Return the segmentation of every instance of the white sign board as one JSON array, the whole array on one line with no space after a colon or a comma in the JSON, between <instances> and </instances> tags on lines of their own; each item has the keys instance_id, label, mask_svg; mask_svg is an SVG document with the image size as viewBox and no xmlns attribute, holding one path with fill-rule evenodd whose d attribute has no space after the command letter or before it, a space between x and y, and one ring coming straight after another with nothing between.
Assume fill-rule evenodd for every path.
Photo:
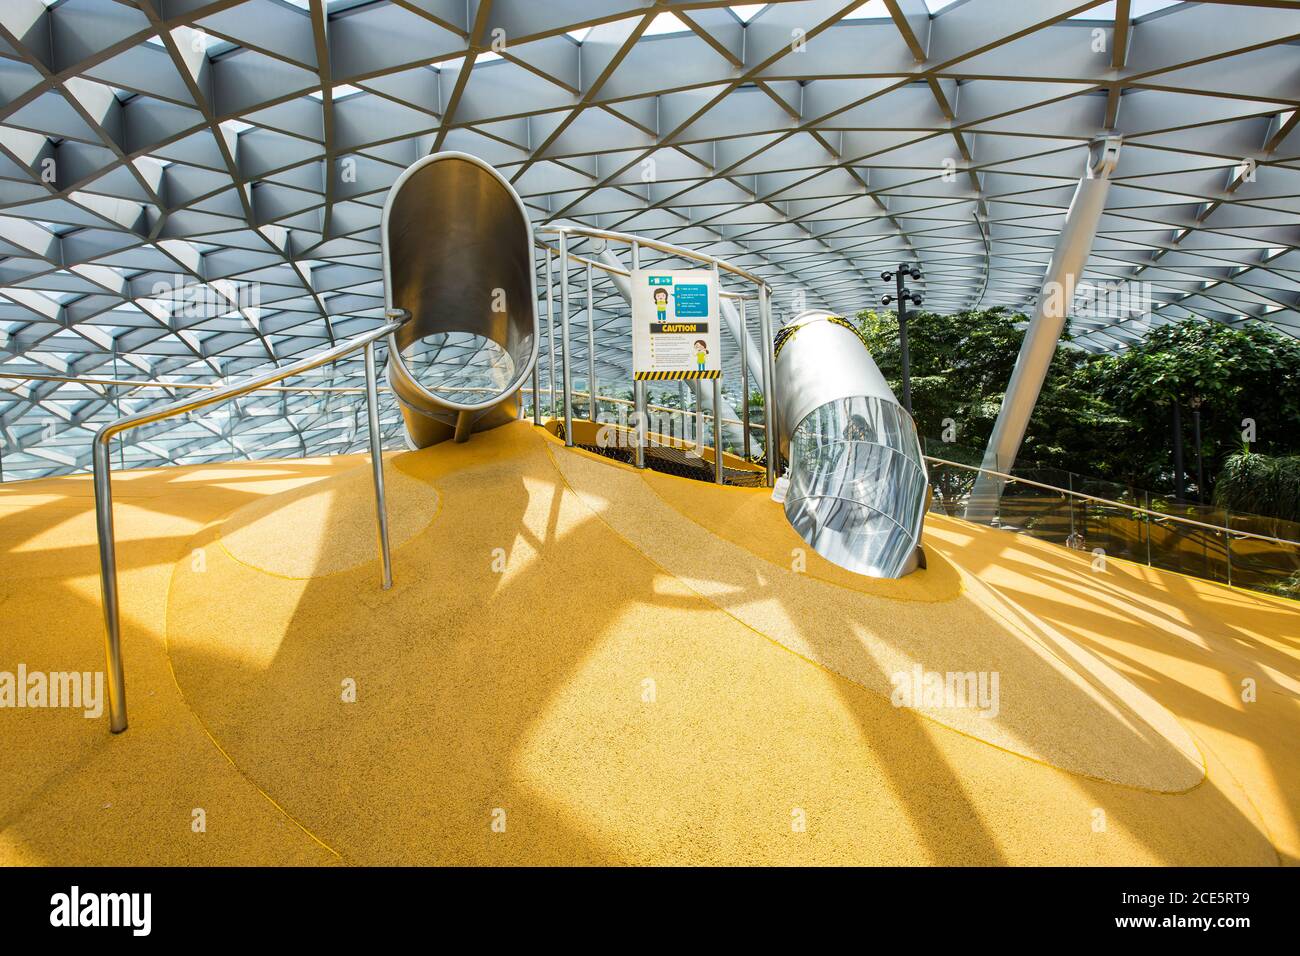
<instances>
[{"instance_id":1,"label":"white sign board","mask_svg":"<svg viewBox=\"0 0 1300 956\"><path fill-rule=\"evenodd\" d=\"M717 278L712 270L675 270L637 269L631 275L634 377L639 380L708 379L721 377L720 323Z\"/></svg>"}]
</instances>

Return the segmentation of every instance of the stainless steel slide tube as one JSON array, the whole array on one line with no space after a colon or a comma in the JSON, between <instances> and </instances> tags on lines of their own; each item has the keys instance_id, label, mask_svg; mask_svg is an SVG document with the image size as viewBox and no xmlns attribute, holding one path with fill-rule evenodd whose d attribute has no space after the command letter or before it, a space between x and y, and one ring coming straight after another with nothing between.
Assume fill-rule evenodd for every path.
<instances>
[{"instance_id":1,"label":"stainless steel slide tube","mask_svg":"<svg viewBox=\"0 0 1300 956\"><path fill-rule=\"evenodd\" d=\"M445 151L423 157L404 170L389 190L382 215L380 234L386 307L405 309L412 317L390 340L387 356L387 380L397 398L410 443L418 449L455 438L459 439L518 420L518 404L536 366L540 345L538 265L529 213L510 183L487 162L463 152ZM532 397L540 407L540 392Z\"/></svg>"},{"instance_id":2,"label":"stainless steel slide tube","mask_svg":"<svg viewBox=\"0 0 1300 956\"><path fill-rule=\"evenodd\" d=\"M852 323L823 310L807 310L786 326L775 363L781 433L788 448L773 442L773 448L785 452L791 468L783 509L792 526L820 555L849 570L873 577L897 578L917 568L928 486L925 464L911 415L898 403Z\"/></svg>"}]
</instances>

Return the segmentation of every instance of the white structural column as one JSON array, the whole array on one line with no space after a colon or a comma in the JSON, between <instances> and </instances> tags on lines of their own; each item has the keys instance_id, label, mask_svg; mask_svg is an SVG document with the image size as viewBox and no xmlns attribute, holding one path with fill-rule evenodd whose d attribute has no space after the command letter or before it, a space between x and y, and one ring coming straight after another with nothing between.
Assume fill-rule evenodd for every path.
<instances>
[{"instance_id":1,"label":"white structural column","mask_svg":"<svg viewBox=\"0 0 1300 956\"><path fill-rule=\"evenodd\" d=\"M1076 285L1087 262L1106 201L1111 175L1116 166L1121 142L1119 137L1109 137L1092 145L1085 175L1078 185L1044 278L1043 284L983 460L984 470L1008 473L1013 466L1071 308ZM1003 480L982 472L978 477L965 512L968 520L990 523L996 518Z\"/></svg>"}]
</instances>

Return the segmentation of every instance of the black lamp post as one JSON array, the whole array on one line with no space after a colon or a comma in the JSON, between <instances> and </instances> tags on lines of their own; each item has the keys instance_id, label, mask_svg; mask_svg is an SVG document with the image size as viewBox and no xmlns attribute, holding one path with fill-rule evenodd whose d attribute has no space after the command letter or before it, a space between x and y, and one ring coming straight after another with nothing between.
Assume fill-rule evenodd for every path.
<instances>
[{"instance_id":1,"label":"black lamp post","mask_svg":"<svg viewBox=\"0 0 1300 956\"><path fill-rule=\"evenodd\" d=\"M1189 402L1193 410L1194 422L1194 436L1196 451L1197 498L1199 504L1205 504L1205 481L1203 455L1201 412L1202 400L1199 396L1194 398Z\"/></svg>"},{"instance_id":2,"label":"black lamp post","mask_svg":"<svg viewBox=\"0 0 1300 956\"><path fill-rule=\"evenodd\" d=\"M910 376L910 359L907 324L908 320L907 307L908 302L920 306L924 300L921 293L912 293L904 284L905 278L909 276L914 280L920 280L921 273L918 267L900 263L895 272L887 271L880 275L885 282L896 280L896 295L885 294L881 300L882 305L888 305L896 300L898 304L898 313L900 344L900 356L902 371L902 404L910 415L912 411Z\"/></svg>"}]
</instances>

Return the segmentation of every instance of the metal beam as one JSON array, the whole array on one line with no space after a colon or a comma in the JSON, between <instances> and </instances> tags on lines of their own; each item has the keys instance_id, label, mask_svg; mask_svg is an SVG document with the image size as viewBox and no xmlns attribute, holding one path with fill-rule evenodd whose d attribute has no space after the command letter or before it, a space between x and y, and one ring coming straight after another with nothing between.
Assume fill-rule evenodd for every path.
<instances>
[{"instance_id":1,"label":"metal beam","mask_svg":"<svg viewBox=\"0 0 1300 956\"><path fill-rule=\"evenodd\" d=\"M1039 296L982 462L986 470L1010 473L1069 314L1076 286L1086 265L1104 208L1113 172L1117 163L1121 142L1120 137L1108 137L1092 145L1085 175L1077 186L1040 289ZM990 523L996 516L1004 480L980 472L965 512L968 520Z\"/></svg>"}]
</instances>

